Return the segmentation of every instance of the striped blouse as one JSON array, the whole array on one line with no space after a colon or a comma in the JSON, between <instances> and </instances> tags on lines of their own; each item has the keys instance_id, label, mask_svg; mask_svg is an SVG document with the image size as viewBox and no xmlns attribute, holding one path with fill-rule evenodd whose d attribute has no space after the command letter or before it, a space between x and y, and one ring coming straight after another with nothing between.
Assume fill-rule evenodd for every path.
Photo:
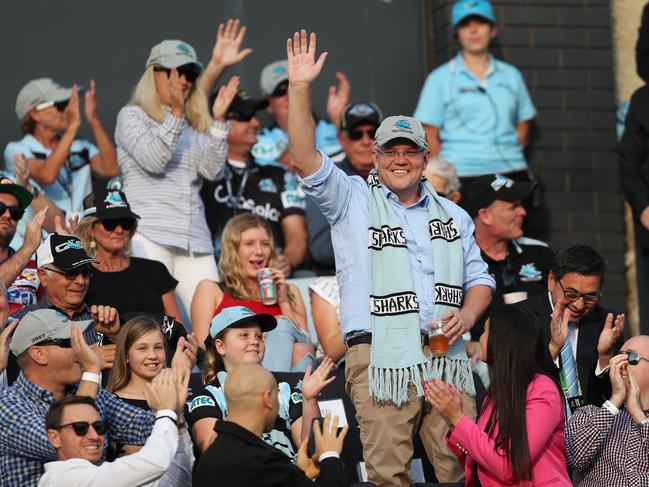
<instances>
[{"instance_id":1,"label":"striped blouse","mask_svg":"<svg viewBox=\"0 0 649 487\"><path fill-rule=\"evenodd\" d=\"M186 118L174 117L169 109L165 109L165 117L161 124L151 118L137 105L123 107L118 114L115 135L118 160L122 175L125 193L133 211L141 217L138 226L138 232L157 244L200 254L210 254L214 251L202 201L199 194L204 178L211 180L220 179L226 161L228 124L214 121L208 132L199 133L190 126Z\"/></svg>"}]
</instances>

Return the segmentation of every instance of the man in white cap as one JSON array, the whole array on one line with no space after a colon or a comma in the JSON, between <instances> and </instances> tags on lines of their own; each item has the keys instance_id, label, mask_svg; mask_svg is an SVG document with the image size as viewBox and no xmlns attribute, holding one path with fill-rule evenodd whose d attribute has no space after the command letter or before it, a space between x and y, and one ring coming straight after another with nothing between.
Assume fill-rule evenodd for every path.
<instances>
[{"instance_id":1,"label":"man in white cap","mask_svg":"<svg viewBox=\"0 0 649 487\"><path fill-rule=\"evenodd\" d=\"M30 81L20 90L16 102L16 111L24 136L21 140L8 143L5 152L5 163L8 170L15 171L14 156L21 154L26 159L30 177L42 186L47 196L64 212L68 214L83 211L82 198L91 191L92 176L100 178L110 178L119 174L115 149L111 139L104 129L98 117L94 79L90 83L90 90L85 93L84 114L95 138L95 144L76 137L81 124L81 119L78 87L66 88L49 78L39 78Z\"/></svg>"},{"instance_id":2,"label":"man in white cap","mask_svg":"<svg viewBox=\"0 0 649 487\"><path fill-rule=\"evenodd\" d=\"M410 486L409 468L413 453L413 436L418 430L439 482L460 482L464 473L443 440L449 426L438 414L424 408L423 380L434 378L444 380L462 393L464 412L475 417L474 386L470 363L465 352L462 338L488 306L495 286L473 237L473 224L466 212L422 182L422 172L429 158L428 144L422 125L412 117L390 116L382 122L375 134L373 158L375 168L368 177L368 184L360 177L347 175L315 147L314 128L310 107L310 87L322 69L326 53L315 59L315 33L307 44L307 32L303 30L287 42L289 89L289 150L303 189L320 207L331 226L341 300L341 330L347 346L345 365L347 391L355 405L369 481L382 486ZM448 350L432 357L428 346L429 324L439 321L449 344Z\"/></svg>"},{"instance_id":3,"label":"man in white cap","mask_svg":"<svg viewBox=\"0 0 649 487\"><path fill-rule=\"evenodd\" d=\"M98 357L84 341L82 331L90 329L93 324L92 320L81 321L74 324L61 312L51 309L43 309L27 314L17 326L11 341L11 350L17 356L21 372L17 381L0 393L0 477L2 485L13 486L35 486L43 472L43 463L57 460L56 451L49 442L45 425L45 416L52 403L72 393L94 397L102 419L109 423L108 436L112 440L130 444L144 444L151 432L155 417L152 413L125 403L100 387L100 362Z\"/></svg>"}]
</instances>

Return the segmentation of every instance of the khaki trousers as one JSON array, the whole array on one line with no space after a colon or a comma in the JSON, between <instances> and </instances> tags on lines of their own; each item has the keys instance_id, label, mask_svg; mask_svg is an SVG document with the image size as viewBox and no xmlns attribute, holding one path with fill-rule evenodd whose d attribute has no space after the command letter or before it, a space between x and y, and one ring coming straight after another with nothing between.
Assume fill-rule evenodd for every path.
<instances>
[{"instance_id":1,"label":"khaki trousers","mask_svg":"<svg viewBox=\"0 0 649 487\"><path fill-rule=\"evenodd\" d=\"M439 483L463 482L464 474L455 456L446 446L445 439L448 427L443 418L423 399L417 399L414 386L411 382L409 393L410 401L401 407L376 403L369 395L368 370L371 346L367 344L358 344L347 350L345 361L346 390L355 407L357 420L360 426L360 437L363 447L363 454L369 481L380 487L407 487L411 486L410 466L414 451L413 442L414 436L418 431ZM463 412L474 420L476 416L475 400L467 394L462 394ZM424 352L428 357L429 350L427 344L424 348Z\"/></svg>"}]
</instances>

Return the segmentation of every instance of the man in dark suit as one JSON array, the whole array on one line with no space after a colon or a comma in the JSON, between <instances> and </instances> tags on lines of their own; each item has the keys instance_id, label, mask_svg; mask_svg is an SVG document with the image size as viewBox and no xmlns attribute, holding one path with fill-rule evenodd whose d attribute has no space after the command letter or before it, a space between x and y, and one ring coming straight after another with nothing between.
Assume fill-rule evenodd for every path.
<instances>
[{"instance_id":1,"label":"man in dark suit","mask_svg":"<svg viewBox=\"0 0 649 487\"><path fill-rule=\"evenodd\" d=\"M326 417L322 429L314 423L315 453L310 459L306 454L308 441L304 441L298 452L295 466L284 453L261 440L261 435L273 428L279 407L277 383L271 373L256 363L239 366L229 374L224 386L224 392L228 406L228 419L215 423L216 439L201 457L194 472L193 485L197 487L219 485L245 487L283 486L290 487L310 487L314 485L337 487L345 487L349 485L339 458L347 428L338 433L337 418Z\"/></svg>"},{"instance_id":2,"label":"man in dark suit","mask_svg":"<svg viewBox=\"0 0 649 487\"><path fill-rule=\"evenodd\" d=\"M606 267L603 257L594 249L586 245L574 245L558 251L553 258L548 279L548 292L533 297L518 304L537 314L548 347L547 366L557 373L572 410L584 404L600 406L611 395L611 386L607 371L610 358L619 351L623 342L624 314L619 314L614 318L613 313L599 305ZM568 368L566 353L572 353L576 372L576 387L569 392Z\"/></svg>"}]
</instances>

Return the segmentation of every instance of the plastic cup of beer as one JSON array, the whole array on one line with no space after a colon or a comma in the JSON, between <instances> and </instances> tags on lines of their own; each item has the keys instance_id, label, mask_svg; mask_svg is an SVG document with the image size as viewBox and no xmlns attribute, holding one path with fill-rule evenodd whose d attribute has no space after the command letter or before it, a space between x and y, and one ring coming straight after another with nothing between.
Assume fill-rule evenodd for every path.
<instances>
[{"instance_id":1,"label":"plastic cup of beer","mask_svg":"<svg viewBox=\"0 0 649 487\"><path fill-rule=\"evenodd\" d=\"M443 334L443 329L447 322L446 320L438 319L429 324L429 344L431 353L432 353L439 357L444 355L448 352L449 346L449 339Z\"/></svg>"},{"instance_id":2,"label":"plastic cup of beer","mask_svg":"<svg viewBox=\"0 0 649 487\"><path fill-rule=\"evenodd\" d=\"M260 295L262 303L267 306L276 304L277 300L277 292L275 283L271 276L271 269L267 267L258 269L257 275L260 288Z\"/></svg>"}]
</instances>

